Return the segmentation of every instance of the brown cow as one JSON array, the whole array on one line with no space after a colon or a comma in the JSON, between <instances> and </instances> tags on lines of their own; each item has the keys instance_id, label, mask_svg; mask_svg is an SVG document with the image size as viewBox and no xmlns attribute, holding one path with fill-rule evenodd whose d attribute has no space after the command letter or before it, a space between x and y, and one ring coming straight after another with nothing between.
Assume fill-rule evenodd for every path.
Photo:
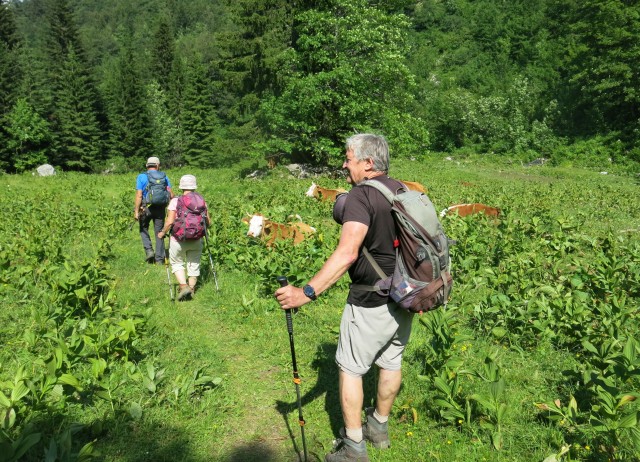
<instances>
[{"instance_id":1,"label":"brown cow","mask_svg":"<svg viewBox=\"0 0 640 462\"><path fill-rule=\"evenodd\" d=\"M348 191L341 188L335 189L323 188L319 186L312 182L312 184L306 193L306 197L314 197L322 201L335 201L337 196ZM406 185L408 189L424 193L426 193L426 189L421 183L415 182L405 181L401 182Z\"/></svg>"},{"instance_id":2,"label":"brown cow","mask_svg":"<svg viewBox=\"0 0 640 462\"><path fill-rule=\"evenodd\" d=\"M421 183L408 181L404 181L400 180L402 183L406 185L409 190L412 190L424 193L426 193L426 189L425 188Z\"/></svg>"},{"instance_id":3,"label":"brown cow","mask_svg":"<svg viewBox=\"0 0 640 462\"><path fill-rule=\"evenodd\" d=\"M342 188L334 189L323 188L315 184L313 181L312 184L306 193L306 197L314 197L322 201L334 201L339 194L348 192Z\"/></svg>"},{"instance_id":4,"label":"brown cow","mask_svg":"<svg viewBox=\"0 0 640 462\"><path fill-rule=\"evenodd\" d=\"M440 213L440 217L452 214L456 214L462 217L478 213L483 213L488 216L492 216L497 217L500 213L500 209L479 203L472 203L470 204L459 204L451 206L445 209Z\"/></svg>"},{"instance_id":5,"label":"brown cow","mask_svg":"<svg viewBox=\"0 0 640 462\"><path fill-rule=\"evenodd\" d=\"M302 222L293 222L285 224L274 222L259 214L254 214L252 217L243 217L242 222L249 224L249 230L246 235L255 238L260 237L265 240L267 246L273 246L275 239L293 239L293 243L297 244L301 242L308 236L315 233L316 229Z\"/></svg>"}]
</instances>

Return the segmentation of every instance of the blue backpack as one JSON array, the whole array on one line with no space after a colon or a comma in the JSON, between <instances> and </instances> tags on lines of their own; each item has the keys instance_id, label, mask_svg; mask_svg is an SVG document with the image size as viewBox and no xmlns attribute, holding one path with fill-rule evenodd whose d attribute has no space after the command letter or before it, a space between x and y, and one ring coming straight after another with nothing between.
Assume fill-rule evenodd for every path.
<instances>
[{"instance_id":1,"label":"blue backpack","mask_svg":"<svg viewBox=\"0 0 640 462\"><path fill-rule=\"evenodd\" d=\"M146 187L146 201L147 206L166 206L170 200L170 195L168 189L168 182L166 173L154 170L151 170L147 172L148 183Z\"/></svg>"}]
</instances>

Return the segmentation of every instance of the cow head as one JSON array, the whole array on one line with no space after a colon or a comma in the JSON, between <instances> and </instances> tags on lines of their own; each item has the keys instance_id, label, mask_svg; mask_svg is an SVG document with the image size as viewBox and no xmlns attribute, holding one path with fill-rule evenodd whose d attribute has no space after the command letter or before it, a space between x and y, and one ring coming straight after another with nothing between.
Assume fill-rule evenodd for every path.
<instances>
[{"instance_id":1,"label":"cow head","mask_svg":"<svg viewBox=\"0 0 640 462\"><path fill-rule=\"evenodd\" d=\"M261 236L264 226L264 216L255 214L251 217L249 221L249 229L247 235L248 236L257 238Z\"/></svg>"},{"instance_id":2,"label":"cow head","mask_svg":"<svg viewBox=\"0 0 640 462\"><path fill-rule=\"evenodd\" d=\"M314 181L312 184L305 194L308 197L314 197L316 192L317 186Z\"/></svg>"}]
</instances>

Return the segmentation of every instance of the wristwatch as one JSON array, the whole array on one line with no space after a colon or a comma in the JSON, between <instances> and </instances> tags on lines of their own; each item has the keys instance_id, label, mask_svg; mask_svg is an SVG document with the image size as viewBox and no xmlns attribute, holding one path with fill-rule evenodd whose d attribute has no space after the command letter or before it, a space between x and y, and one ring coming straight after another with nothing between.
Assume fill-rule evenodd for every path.
<instances>
[{"instance_id":1,"label":"wristwatch","mask_svg":"<svg viewBox=\"0 0 640 462\"><path fill-rule=\"evenodd\" d=\"M311 299L313 301L317 300L317 296L313 287L307 284L303 287L303 291L304 295Z\"/></svg>"}]
</instances>

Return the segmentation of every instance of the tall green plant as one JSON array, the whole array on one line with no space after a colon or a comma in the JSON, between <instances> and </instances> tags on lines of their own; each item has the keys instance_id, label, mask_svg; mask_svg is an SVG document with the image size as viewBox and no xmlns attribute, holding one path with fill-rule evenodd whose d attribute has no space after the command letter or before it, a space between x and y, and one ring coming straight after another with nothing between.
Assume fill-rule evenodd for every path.
<instances>
[{"instance_id":1,"label":"tall green plant","mask_svg":"<svg viewBox=\"0 0 640 462\"><path fill-rule=\"evenodd\" d=\"M261 122L264 132L275 137L272 148L307 160L310 152L314 159L319 162L336 161L341 157L344 138L355 131L375 130L407 136L417 153L426 147L427 133L418 119L405 115L412 104L413 78L404 61L408 50L406 36L407 18L399 14L389 14L363 0L352 1L335 0L297 13L295 32L297 38L294 49L286 52L286 63L278 91L262 103ZM403 141L403 148L408 149L410 143Z\"/></svg>"}]
</instances>

